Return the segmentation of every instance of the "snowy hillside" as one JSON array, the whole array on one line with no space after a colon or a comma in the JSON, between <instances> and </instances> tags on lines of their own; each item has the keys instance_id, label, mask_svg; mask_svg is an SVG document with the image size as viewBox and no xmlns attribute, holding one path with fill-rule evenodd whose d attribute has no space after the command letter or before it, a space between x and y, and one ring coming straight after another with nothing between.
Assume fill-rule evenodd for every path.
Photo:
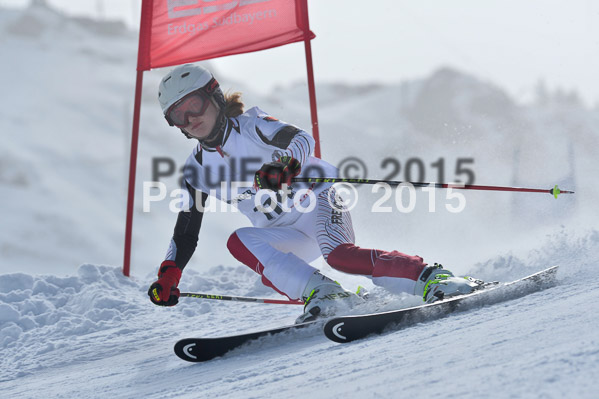
<instances>
[{"instance_id":1,"label":"snowy hillside","mask_svg":"<svg viewBox=\"0 0 599 399\"><path fill-rule=\"evenodd\" d=\"M173 355L172 346L178 339L190 336L216 336L286 324L297 314L297 306L266 305L186 300L172 310L147 306L145 281L124 278L117 267L83 265L73 277L35 276L20 273L0 276L0 323L0 343L3 347L0 388L6 397L112 397L185 398L208 397L244 398L281 396L286 397L415 397L425 392L436 392L444 397L594 397L593 382L599 375L599 344L596 333L598 323L588 307L599 299L599 290L589 286L587 276L595 270L596 262L570 263L565 259L581 255L588 259L597 259L599 252L599 234L583 237L554 237L563 259L558 286L523 298L421 324L402 331L343 345L330 342L315 328L276 338L265 338L205 364L184 363ZM248 268L238 266L213 268L205 274L190 270L182 289L250 295L270 295ZM523 265L547 265L550 260L556 260L555 253L542 251L527 259L512 260ZM510 270L497 258L492 273L500 272L509 278L522 277L527 269ZM413 303L406 297L404 306ZM564 248L574 248L566 254Z\"/></svg>"},{"instance_id":2,"label":"snowy hillside","mask_svg":"<svg viewBox=\"0 0 599 399\"><path fill-rule=\"evenodd\" d=\"M0 293L0 397L30 398L37 397L190 397L414 397L422 394L449 397L596 397L592 383L599 377L599 345L592 308L599 298L599 291L593 281L599 258L596 173L599 168L599 111L579 102L574 93L548 93L540 85L537 102L520 104L493 83L446 66L420 79L396 85L353 86L341 83L317 83L323 157L336 165L348 157L358 157L367 165L369 178L388 178L396 161L402 166L391 178L405 180L408 160L423 161L423 180L438 181L441 159L445 181L463 178L456 170L459 159L468 159L477 184L573 189L577 194L556 199L546 194L463 192L468 204L462 213L447 212L445 192L436 192L436 212L428 212L429 197L418 191L415 212L370 213L370 209L381 196L359 187L360 202L352 214L359 245L419 254L428 262L440 262L455 271L487 279L511 280L559 263L558 286L534 295L343 346L328 341L315 329L287 337L263 340L207 364L187 365L172 354L172 344L185 336L215 336L291 323L301 310L296 306L243 304L187 299L171 310L150 305L146 292L166 251L176 216L168 210L168 201L153 205L151 213L142 212L142 183L152 179L152 158L170 157L179 169L194 144L164 122L156 97L158 83L165 70L145 72L138 167L131 280L121 276L128 159L138 34L117 23L72 18L39 4L24 10L0 9L0 74L5 77L0 102ZM277 297L260 283L257 275L230 256L224 243L234 229L249 224L240 214L218 212L204 217L198 248L182 279L182 290L249 296ZM247 90L242 70L237 76L222 76L215 70L222 87L244 92L244 101L309 130L310 118L306 85L291 83L263 97ZM364 278L339 274L319 260L313 263L349 287L364 285L380 297L385 295ZM170 190L178 187L179 172L162 180ZM414 298L394 298L396 306L414 305Z\"/></svg>"}]
</instances>

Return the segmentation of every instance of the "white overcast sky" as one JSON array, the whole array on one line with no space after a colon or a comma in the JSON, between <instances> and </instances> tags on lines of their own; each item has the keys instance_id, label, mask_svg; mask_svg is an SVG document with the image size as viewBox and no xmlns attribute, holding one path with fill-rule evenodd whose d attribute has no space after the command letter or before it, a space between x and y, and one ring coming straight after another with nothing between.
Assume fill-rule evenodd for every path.
<instances>
[{"instance_id":1,"label":"white overcast sky","mask_svg":"<svg viewBox=\"0 0 599 399\"><path fill-rule=\"evenodd\" d=\"M596 76L599 72L599 0L456 0L452 1L434 0L308 0L311 28L317 36L312 43L316 81L393 82L425 76L442 65L452 66L507 89L516 100L525 101L531 98L536 83L542 78L549 88L576 89L588 105L597 105L599 101L599 86ZM295 44L251 54L232 56L213 61L221 72L232 78L245 81L250 87L263 92L268 91L275 85L306 79L304 44ZM133 27L138 26L141 0L47 0L50 4L71 14L123 19ZM0 0L0 5L13 7L26 5L29 0Z\"/></svg>"}]
</instances>

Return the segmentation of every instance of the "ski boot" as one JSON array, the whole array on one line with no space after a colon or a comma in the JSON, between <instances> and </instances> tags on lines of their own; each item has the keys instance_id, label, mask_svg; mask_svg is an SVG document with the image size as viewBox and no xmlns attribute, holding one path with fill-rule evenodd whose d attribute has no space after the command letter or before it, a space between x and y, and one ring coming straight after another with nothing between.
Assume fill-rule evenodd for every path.
<instances>
[{"instance_id":1,"label":"ski boot","mask_svg":"<svg viewBox=\"0 0 599 399\"><path fill-rule=\"evenodd\" d=\"M328 317L340 312L347 312L355 306L364 303L365 294L355 294L345 289L338 283L316 271L310 279L302 295L302 299L305 303L304 308L304 313L297 318L295 324L311 321L319 318Z\"/></svg>"},{"instance_id":2,"label":"ski boot","mask_svg":"<svg viewBox=\"0 0 599 399\"><path fill-rule=\"evenodd\" d=\"M435 265L426 267L421 274L418 279L415 286L414 295L422 296L425 303L432 303L449 297L468 294L484 286L484 282L470 277L456 277L449 270L443 269L442 265L435 263Z\"/></svg>"}]
</instances>

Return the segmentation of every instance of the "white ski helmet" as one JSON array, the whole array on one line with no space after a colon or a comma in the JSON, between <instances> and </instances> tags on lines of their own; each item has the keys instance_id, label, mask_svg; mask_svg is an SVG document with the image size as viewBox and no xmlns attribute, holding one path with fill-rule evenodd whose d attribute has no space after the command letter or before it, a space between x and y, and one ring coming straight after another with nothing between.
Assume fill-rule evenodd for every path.
<instances>
[{"instance_id":1,"label":"white ski helmet","mask_svg":"<svg viewBox=\"0 0 599 399\"><path fill-rule=\"evenodd\" d=\"M170 106L186 95L196 90L203 89L209 96L213 97L221 109L224 109L224 98L218 83L210 71L203 67L191 64L186 64L177 67L167 74L160 82L158 96L161 107L165 115Z\"/></svg>"},{"instance_id":2,"label":"white ski helmet","mask_svg":"<svg viewBox=\"0 0 599 399\"><path fill-rule=\"evenodd\" d=\"M173 125L167 115L169 108L183 97L197 90L201 90L214 100L220 109L217 121L212 131L207 138L198 141L205 145L209 145L213 143L217 143L222 136L226 123L226 118L224 112L226 106L226 102L224 96L217 80L213 77L212 73L205 68L197 65L190 64L186 64L177 67L164 76L159 85L158 97L164 115L170 125ZM181 132L188 138L193 138L181 128Z\"/></svg>"}]
</instances>

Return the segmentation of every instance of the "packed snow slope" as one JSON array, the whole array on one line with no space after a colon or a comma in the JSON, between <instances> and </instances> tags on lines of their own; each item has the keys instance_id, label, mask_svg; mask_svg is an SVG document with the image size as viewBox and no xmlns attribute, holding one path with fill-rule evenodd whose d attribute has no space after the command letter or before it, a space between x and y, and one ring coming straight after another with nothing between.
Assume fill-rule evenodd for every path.
<instances>
[{"instance_id":1,"label":"packed snow slope","mask_svg":"<svg viewBox=\"0 0 599 399\"><path fill-rule=\"evenodd\" d=\"M186 364L173 355L172 345L185 336L215 336L288 324L300 313L300 307L232 303L186 299L174 309L153 307L145 294L168 247L176 215L168 210L168 200L153 204L149 213L142 210L142 182L152 180L152 159L171 157L178 171L194 144L164 122L156 99L157 85L165 70L145 72L137 179L131 280L121 275L127 175L137 35L119 24L68 17L39 3L24 10L0 9L0 74L5 77L0 102L0 322L0 396L20 398L51 397L239 397L411 397L431 394L452 397L594 397L599 370L598 323L593 311L599 292L594 280L599 259L597 226L599 111L579 102L575 93L548 92L540 84L536 103L520 104L495 85L447 66L421 79L385 86L320 83L317 88L322 149L325 158L336 165L349 156L361 158L368 167L367 177L408 180L407 165L424 164L423 174L412 168L412 180L450 181L467 176L459 173L458 161L465 158L478 184L574 189L577 195L554 198L545 194L463 192L468 205L459 213L447 212L445 192L436 192L436 212L428 212L429 196L419 191L414 212L400 213L391 199L382 205L393 207L392 213L372 213L372 205L383 196L367 187L358 188L360 199L352 215L359 245L419 254L428 262L440 262L457 273L507 281L559 263L559 286L526 297L347 345L330 343L316 330L261 341L205 364ZM249 296L277 296L261 285L256 275L227 254L225 243L233 229L248 225L239 213L217 212L205 216L197 252L182 278L182 290ZM306 85L294 83L261 97L246 89L243 71L231 78L214 71L224 88L242 91L247 106L257 105L277 117L307 129L310 124ZM416 305L415 298L390 298L364 278L339 274L319 260L313 264L350 288L362 284L373 291L373 296L399 307ZM161 179L170 190L178 188L179 172ZM402 164L399 173L392 173L396 161Z\"/></svg>"},{"instance_id":2,"label":"packed snow slope","mask_svg":"<svg viewBox=\"0 0 599 399\"><path fill-rule=\"evenodd\" d=\"M449 316L442 319L348 344L337 344L327 340L317 328L274 338L264 338L207 363L188 364L175 356L171 348L178 339L191 336L215 336L288 324L298 314L298 306L265 305L183 299L179 305L170 309L148 306L145 281L125 278L116 267L81 265L76 275L68 277L39 276L21 273L0 275L0 343L3 355L0 361L0 388L3 397L20 398L54 397L117 398L188 398L211 397L244 398L284 397L418 397L424 392L450 398L471 397L595 397L594 381L599 377L599 341L596 333L599 323L590 308L599 300L599 291L587 278L594 273L599 252L599 231L586 236L575 237L562 234L552 237L525 258L497 259L478 270L481 275L501 272L508 279L519 277L553 263L561 264L558 286L522 298ZM214 268L202 274L190 269L183 290L204 290L245 295L270 295L253 272L244 266ZM414 298L394 298L396 307L414 304ZM590 260L585 262L571 261L580 255ZM385 294L375 289L373 296L383 299Z\"/></svg>"}]
</instances>

